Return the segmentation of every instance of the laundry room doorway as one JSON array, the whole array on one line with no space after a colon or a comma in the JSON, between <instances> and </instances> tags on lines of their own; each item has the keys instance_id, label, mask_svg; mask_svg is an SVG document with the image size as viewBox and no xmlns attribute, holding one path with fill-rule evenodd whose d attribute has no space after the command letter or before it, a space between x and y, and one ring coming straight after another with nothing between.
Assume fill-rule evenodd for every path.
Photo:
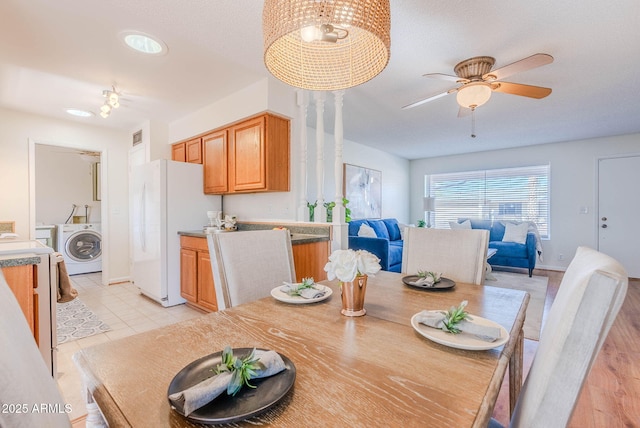
<instances>
[{"instance_id":1,"label":"laundry room doorway","mask_svg":"<svg viewBox=\"0 0 640 428\"><path fill-rule=\"evenodd\" d=\"M30 173L30 222L32 226L32 237L45 243L64 256L67 269L71 275L93 272L102 272L102 284L108 278L105 247L104 233L106 216L107 193L103 191L103 152L92 148L70 147L60 144L43 143L30 141L29 169Z\"/></svg>"}]
</instances>

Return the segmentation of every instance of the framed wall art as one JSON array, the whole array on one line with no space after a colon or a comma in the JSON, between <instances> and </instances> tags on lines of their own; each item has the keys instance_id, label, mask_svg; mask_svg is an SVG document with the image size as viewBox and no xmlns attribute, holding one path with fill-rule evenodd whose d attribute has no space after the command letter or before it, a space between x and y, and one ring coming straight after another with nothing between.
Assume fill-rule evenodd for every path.
<instances>
[{"instance_id":1,"label":"framed wall art","mask_svg":"<svg viewBox=\"0 0 640 428\"><path fill-rule=\"evenodd\" d=\"M376 218L381 218L381 199L382 201L381 171L371 169L345 163L343 171L344 183L343 194L348 201L348 207L351 211L351 219Z\"/></svg>"}]
</instances>

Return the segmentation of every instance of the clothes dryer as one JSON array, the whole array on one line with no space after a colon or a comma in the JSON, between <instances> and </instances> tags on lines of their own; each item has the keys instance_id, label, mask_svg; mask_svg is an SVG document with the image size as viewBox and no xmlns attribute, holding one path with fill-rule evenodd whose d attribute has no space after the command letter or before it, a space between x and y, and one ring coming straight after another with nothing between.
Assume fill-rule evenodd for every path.
<instances>
[{"instance_id":1,"label":"clothes dryer","mask_svg":"<svg viewBox=\"0 0 640 428\"><path fill-rule=\"evenodd\" d=\"M102 271L102 239L100 223L87 223L85 224L62 224L58 225L58 250L63 256L65 260L65 266L69 275L97 272Z\"/></svg>"}]
</instances>

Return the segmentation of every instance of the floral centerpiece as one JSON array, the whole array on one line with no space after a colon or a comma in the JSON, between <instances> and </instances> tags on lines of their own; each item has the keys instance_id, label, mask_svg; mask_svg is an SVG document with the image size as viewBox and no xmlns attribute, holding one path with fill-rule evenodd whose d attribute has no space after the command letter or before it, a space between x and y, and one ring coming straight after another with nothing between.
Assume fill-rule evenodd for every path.
<instances>
[{"instance_id":1,"label":"floral centerpiece","mask_svg":"<svg viewBox=\"0 0 640 428\"><path fill-rule=\"evenodd\" d=\"M348 316L361 316L365 314L364 301L367 279L369 275L373 276L381 270L380 259L373 254L365 250L348 250L336 250L330 255L329 260L324 269L329 280L338 279L341 285L342 307L341 314Z\"/></svg>"}]
</instances>

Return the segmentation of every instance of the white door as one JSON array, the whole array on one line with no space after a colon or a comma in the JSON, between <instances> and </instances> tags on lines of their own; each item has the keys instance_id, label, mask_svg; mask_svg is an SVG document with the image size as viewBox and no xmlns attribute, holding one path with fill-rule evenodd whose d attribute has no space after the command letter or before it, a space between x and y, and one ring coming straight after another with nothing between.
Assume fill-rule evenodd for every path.
<instances>
[{"instance_id":1,"label":"white door","mask_svg":"<svg viewBox=\"0 0 640 428\"><path fill-rule=\"evenodd\" d=\"M640 278L640 222L638 218L640 211L640 192L637 187L640 182L640 156L632 156L616 158L600 159L598 169L599 184L598 193L598 224L599 228L598 238L599 251L609 255L621 262L627 271L630 277Z\"/></svg>"}]
</instances>

